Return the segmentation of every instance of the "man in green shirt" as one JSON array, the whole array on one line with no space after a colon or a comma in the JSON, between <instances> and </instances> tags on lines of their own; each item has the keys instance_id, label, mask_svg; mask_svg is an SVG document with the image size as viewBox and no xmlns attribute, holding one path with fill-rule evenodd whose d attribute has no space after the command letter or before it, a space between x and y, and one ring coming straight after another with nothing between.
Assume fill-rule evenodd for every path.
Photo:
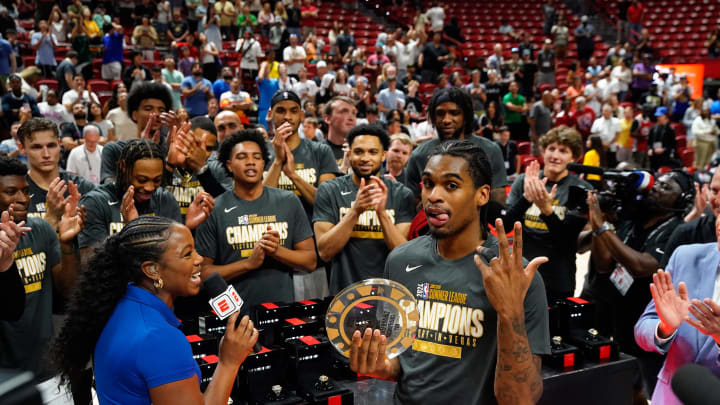
<instances>
[{"instance_id":1,"label":"man in green shirt","mask_svg":"<svg viewBox=\"0 0 720 405\"><path fill-rule=\"evenodd\" d=\"M526 102L525 97L518 93L519 89L519 85L516 81L512 81L509 86L509 92L503 97L502 102L505 109L505 124L509 127L511 134L511 139L518 141L528 140L528 129L525 115L529 112L529 106Z\"/></svg>"}]
</instances>

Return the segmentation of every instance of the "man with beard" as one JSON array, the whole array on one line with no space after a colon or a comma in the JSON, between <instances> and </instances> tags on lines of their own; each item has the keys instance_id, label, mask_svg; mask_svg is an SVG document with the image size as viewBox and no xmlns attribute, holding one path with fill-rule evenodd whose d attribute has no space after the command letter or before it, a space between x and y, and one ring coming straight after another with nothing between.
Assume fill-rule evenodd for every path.
<instances>
[{"instance_id":1,"label":"man with beard","mask_svg":"<svg viewBox=\"0 0 720 405\"><path fill-rule=\"evenodd\" d=\"M409 136L402 133L391 135L390 140L390 145L386 157L385 176L402 184L406 184L406 166L413 148L413 144Z\"/></svg>"},{"instance_id":2,"label":"man with beard","mask_svg":"<svg viewBox=\"0 0 720 405\"><path fill-rule=\"evenodd\" d=\"M116 181L104 184L82 197L81 203L87 207L88 214L83 231L78 236L78 245L84 264L93 253L94 246L98 243L104 241L106 237L121 231L125 224L141 215L152 215L166 217L185 224L190 230L194 229L208 217L213 208L213 201L203 198L205 193L199 193L187 210L184 222L182 220L180 208L172 193L162 187L165 161L165 153L161 146L149 139L134 139L126 143L118 161Z\"/></svg>"},{"instance_id":3,"label":"man with beard","mask_svg":"<svg viewBox=\"0 0 720 405\"><path fill-rule=\"evenodd\" d=\"M29 201L27 205L28 217L36 217L44 219L56 228L64 212L64 208L70 196L70 191L74 187L83 195L94 189L96 185L77 175L68 173L60 169L59 164L61 151L57 127L54 122L44 118L32 118L19 127L17 133L19 149L27 158L29 169L26 176L29 189Z\"/></svg>"},{"instance_id":4,"label":"man with beard","mask_svg":"<svg viewBox=\"0 0 720 405\"><path fill-rule=\"evenodd\" d=\"M266 186L262 182L264 166L269 162L268 147L259 131L245 130L233 134L220 145L219 157L234 180L234 188L217 198L217 204L210 217L196 232L196 246L198 253L204 257L202 272L203 279L216 272L234 285L245 303L241 309L246 314L259 304L271 301L291 302L295 300L293 289L293 268L312 272L316 266L316 255L309 221L304 214L302 204L292 192Z\"/></svg>"},{"instance_id":5,"label":"man with beard","mask_svg":"<svg viewBox=\"0 0 720 405\"><path fill-rule=\"evenodd\" d=\"M487 157L479 146L470 142L453 140L441 144L434 150L423 170L422 207L428 219L430 233L399 246L390 253L385 265L385 278L399 282L415 293L420 317L416 338L411 348L391 360L385 354L386 338L377 330L354 331L350 353L350 368L355 372L398 381L393 404L442 403L482 404L498 403L502 405L536 403L542 394L541 355L550 353L547 304L542 279L535 271L547 258L535 258L525 268L522 257L522 229L519 222L514 224L514 243L511 255L501 219L495 222L499 237L492 237L482 217L489 198L492 172Z\"/></svg>"},{"instance_id":6,"label":"man with beard","mask_svg":"<svg viewBox=\"0 0 720 405\"><path fill-rule=\"evenodd\" d=\"M488 208L493 219L505 204L506 194L507 177L503 158L499 146L492 141L472 134L474 112L471 97L466 91L454 87L436 91L430 101L428 108L428 117L433 126L437 131L439 137L422 143L411 154L407 167L407 185L413 192L416 198L420 198L421 190L420 184L423 170L433 149L438 145L451 139L465 139L480 147L488 158L492 172L490 199L493 204Z\"/></svg>"},{"instance_id":7,"label":"man with beard","mask_svg":"<svg viewBox=\"0 0 720 405\"><path fill-rule=\"evenodd\" d=\"M335 294L351 284L365 279L382 277L385 260L390 251L406 241L410 223L414 216L414 198L411 191L401 184L380 176L380 172L390 140L385 130L376 125L367 124L355 127L348 133L347 140L350 148L349 157L352 173L323 183L318 188L315 200L313 223L320 259L331 263L330 280L330 293Z\"/></svg>"},{"instance_id":8,"label":"man with beard","mask_svg":"<svg viewBox=\"0 0 720 405\"><path fill-rule=\"evenodd\" d=\"M329 101L325 106L323 110L323 119L328 125L328 134L326 139L322 142L331 148L337 164L340 168L340 172L347 173L350 163L345 161L346 153L344 147L346 141L346 137L349 132L356 124L357 109L353 100L345 96L336 96Z\"/></svg>"},{"instance_id":9,"label":"man with beard","mask_svg":"<svg viewBox=\"0 0 720 405\"><path fill-rule=\"evenodd\" d=\"M588 195L589 220L593 233L590 265L581 297L596 302L597 329L600 334L614 337L621 351L640 358L647 393L651 393L656 381L657 372L662 364L662 357L656 354L644 352L636 343L633 334L633 327L651 298L649 286L663 256L664 249L674 229L683 223L683 215L693 205L695 193L693 178L682 171L676 170L659 177L651 190L631 219L623 219L614 226L610 221L609 213L603 213L594 194ZM643 388L639 385L635 388L639 391Z\"/></svg>"},{"instance_id":10,"label":"man with beard","mask_svg":"<svg viewBox=\"0 0 720 405\"><path fill-rule=\"evenodd\" d=\"M208 100L213 97L212 83L203 77L203 72L202 65L198 62L194 62L191 68L192 76L185 77L181 84L181 90L182 94L185 98L184 105L188 113L191 118L200 115L206 115L208 112Z\"/></svg>"}]
</instances>

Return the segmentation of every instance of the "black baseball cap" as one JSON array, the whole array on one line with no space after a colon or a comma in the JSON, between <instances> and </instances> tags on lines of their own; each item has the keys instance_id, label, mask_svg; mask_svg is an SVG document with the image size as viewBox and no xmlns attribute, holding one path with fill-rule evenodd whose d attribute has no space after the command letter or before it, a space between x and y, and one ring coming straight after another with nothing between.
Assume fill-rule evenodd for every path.
<instances>
[{"instance_id":1,"label":"black baseball cap","mask_svg":"<svg viewBox=\"0 0 720 405\"><path fill-rule=\"evenodd\" d=\"M291 91L277 91L273 96L271 100L271 108L278 103L282 101L289 100L301 105L301 100L295 92Z\"/></svg>"}]
</instances>

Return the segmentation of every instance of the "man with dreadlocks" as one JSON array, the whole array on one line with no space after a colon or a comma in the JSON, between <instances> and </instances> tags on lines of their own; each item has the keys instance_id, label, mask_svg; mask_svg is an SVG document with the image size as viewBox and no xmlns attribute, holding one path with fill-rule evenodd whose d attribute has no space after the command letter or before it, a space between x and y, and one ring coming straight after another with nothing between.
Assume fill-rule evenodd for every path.
<instances>
[{"instance_id":1,"label":"man with dreadlocks","mask_svg":"<svg viewBox=\"0 0 720 405\"><path fill-rule=\"evenodd\" d=\"M172 193L161 187L165 160L163 147L148 139L135 139L127 142L118 161L116 181L102 185L84 196L82 200L89 213L85 228L78 238L81 255L84 259L89 258L91 246L120 231L126 223L141 215L152 215L165 217L181 222L180 208ZM200 192L187 210L185 223L190 229L194 229L208 217L213 208L214 203L205 192Z\"/></svg>"},{"instance_id":2,"label":"man with dreadlocks","mask_svg":"<svg viewBox=\"0 0 720 405\"><path fill-rule=\"evenodd\" d=\"M26 166L16 158L0 157L0 211L9 211L12 220L20 226L24 224L29 228L19 228L27 234L21 238L14 252L15 264L23 285L26 297L25 309L20 319L13 321L0 321L0 368L28 370L33 372L38 383L46 381L51 378L53 374L45 359L53 333L52 313L53 291L58 291L63 295L68 296L74 283L79 264L73 245L74 238L81 231L85 214L83 208L78 209L79 195L76 190L72 193L59 223L57 233L49 223L39 218L27 216L30 200ZM49 381L41 386L41 390L54 388L57 384Z\"/></svg>"},{"instance_id":3,"label":"man with dreadlocks","mask_svg":"<svg viewBox=\"0 0 720 405\"><path fill-rule=\"evenodd\" d=\"M44 118L32 118L19 127L17 133L19 148L23 154L27 156L29 169L26 176L28 182L30 199L27 209L29 217L38 217L46 220L56 229L64 212L64 207L70 197L71 189L76 188L82 196L94 189L95 185L80 176L68 173L59 168L59 163L61 151L57 125L53 122Z\"/></svg>"}]
</instances>

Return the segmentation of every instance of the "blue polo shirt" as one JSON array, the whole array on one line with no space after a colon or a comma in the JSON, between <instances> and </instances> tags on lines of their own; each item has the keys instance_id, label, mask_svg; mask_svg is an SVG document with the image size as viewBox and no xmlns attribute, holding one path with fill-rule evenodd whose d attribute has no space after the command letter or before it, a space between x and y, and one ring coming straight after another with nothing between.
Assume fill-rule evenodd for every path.
<instances>
[{"instance_id":1,"label":"blue polo shirt","mask_svg":"<svg viewBox=\"0 0 720 405\"><path fill-rule=\"evenodd\" d=\"M200 370L192 355L190 344L179 328L180 323L171 309L160 299L145 289L129 284L126 294L120 300L102 332L94 350L94 369L97 393L100 404L145 405L151 404L149 389L169 383L197 376L199 387L200 379Z\"/></svg>"},{"instance_id":2,"label":"blue polo shirt","mask_svg":"<svg viewBox=\"0 0 720 405\"><path fill-rule=\"evenodd\" d=\"M208 112L208 98L205 92L200 88L191 96L185 98L184 105L190 117L193 117L201 115L206 115ZM185 88L192 89L199 82L192 76L186 76L181 83L181 88ZM212 89L212 84L208 79L202 78L201 80L204 86Z\"/></svg>"}]
</instances>

